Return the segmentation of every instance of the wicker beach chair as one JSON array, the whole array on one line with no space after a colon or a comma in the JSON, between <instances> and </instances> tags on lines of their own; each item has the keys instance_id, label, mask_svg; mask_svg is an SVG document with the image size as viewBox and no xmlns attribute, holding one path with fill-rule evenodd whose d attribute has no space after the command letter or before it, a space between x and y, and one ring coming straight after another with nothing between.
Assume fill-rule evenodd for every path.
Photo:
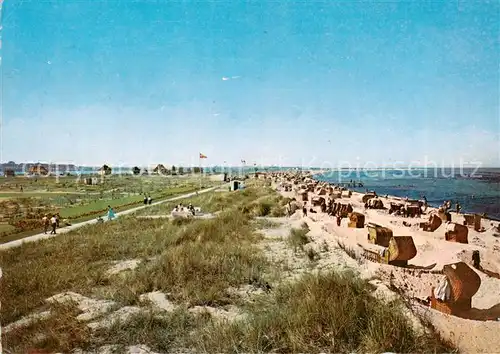
<instances>
[{"instance_id":1,"label":"wicker beach chair","mask_svg":"<svg viewBox=\"0 0 500 354\"><path fill-rule=\"evenodd\" d=\"M455 223L448 223L446 226L445 238L447 241L467 244L468 242L468 229L466 226Z\"/></svg>"},{"instance_id":2,"label":"wicker beach chair","mask_svg":"<svg viewBox=\"0 0 500 354\"><path fill-rule=\"evenodd\" d=\"M362 228L364 227L365 215L355 212L351 212L349 215L349 220L348 227L351 228Z\"/></svg>"},{"instance_id":3,"label":"wicker beach chair","mask_svg":"<svg viewBox=\"0 0 500 354\"><path fill-rule=\"evenodd\" d=\"M448 279L451 290L450 299L446 301L441 301L435 298L434 293L434 286L431 290L431 307L439 311L452 315L458 314L464 311L470 310L472 297L476 294L479 289L481 284L481 280L477 273L464 262L451 264L443 266L443 272Z\"/></svg>"},{"instance_id":4,"label":"wicker beach chair","mask_svg":"<svg viewBox=\"0 0 500 354\"><path fill-rule=\"evenodd\" d=\"M325 203L325 198L317 196L312 198L311 202L313 206L320 206Z\"/></svg>"},{"instance_id":5,"label":"wicker beach chair","mask_svg":"<svg viewBox=\"0 0 500 354\"><path fill-rule=\"evenodd\" d=\"M369 223L367 226L369 231L368 238L368 242L375 244L385 247L389 247L389 242L393 235L393 233L391 229L373 223Z\"/></svg>"},{"instance_id":6,"label":"wicker beach chair","mask_svg":"<svg viewBox=\"0 0 500 354\"><path fill-rule=\"evenodd\" d=\"M406 207L407 212L407 216L412 217L419 217L421 214L421 210L419 206L417 205L410 205Z\"/></svg>"},{"instance_id":7,"label":"wicker beach chair","mask_svg":"<svg viewBox=\"0 0 500 354\"><path fill-rule=\"evenodd\" d=\"M316 192L314 192L318 195L326 195L327 193L327 189L326 189L323 187L318 187L320 188L316 188Z\"/></svg>"},{"instance_id":8,"label":"wicker beach chair","mask_svg":"<svg viewBox=\"0 0 500 354\"><path fill-rule=\"evenodd\" d=\"M352 191L348 190L345 190L341 192L341 197L344 198L350 198L352 195Z\"/></svg>"},{"instance_id":9,"label":"wicker beach chair","mask_svg":"<svg viewBox=\"0 0 500 354\"><path fill-rule=\"evenodd\" d=\"M391 214L400 211L403 205L398 203L395 203L391 202L390 205L389 214Z\"/></svg>"},{"instance_id":10,"label":"wicker beach chair","mask_svg":"<svg viewBox=\"0 0 500 354\"><path fill-rule=\"evenodd\" d=\"M353 212L353 209L351 205L349 204L343 204L339 203L339 205L340 205L338 210L339 210L342 217L349 217L349 214Z\"/></svg>"},{"instance_id":11,"label":"wicker beach chair","mask_svg":"<svg viewBox=\"0 0 500 354\"><path fill-rule=\"evenodd\" d=\"M368 206L372 209L383 209L384 207L382 200L377 198L373 198L368 201Z\"/></svg>"},{"instance_id":12,"label":"wicker beach chair","mask_svg":"<svg viewBox=\"0 0 500 354\"><path fill-rule=\"evenodd\" d=\"M388 248L377 245L364 245L366 246L362 246L363 250L363 257L368 260L374 262L378 263L387 264L389 263L389 252Z\"/></svg>"},{"instance_id":13,"label":"wicker beach chair","mask_svg":"<svg viewBox=\"0 0 500 354\"><path fill-rule=\"evenodd\" d=\"M401 266L406 266L409 260L413 259L417 255L417 250L412 237L410 236L393 236L389 242L389 264Z\"/></svg>"},{"instance_id":14,"label":"wicker beach chair","mask_svg":"<svg viewBox=\"0 0 500 354\"><path fill-rule=\"evenodd\" d=\"M481 229L481 222L482 216L478 214L464 214L465 222L468 227L474 227L472 228L476 231L480 231Z\"/></svg>"},{"instance_id":15,"label":"wicker beach chair","mask_svg":"<svg viewBox=\"0 0 500 354\"><path fill-rule=\"evenodd\" d=\"M423 231L433 232L440 227L442 223L442 219L437 215L435 214L431 214L431 215L428 222L420 224L423 229Z\"/></svg>"},{"instance_id":16,"label":"wicker beach chair","mask_svg":"<svg viewBox=\"0 0 500 354\"><path fill-rule=\"evenodd\" d=\"M330 195L331 198L334 199L338 199L342 197L342 195L340 191L333 191Z\"/></svg>"},{"instance_id":17,"label":"wicker beach chair","mask_svg":"<svg viewBox=\"0 0 500 354\"><path fill-rule=\"evenodd\" d=\"M376 194L374 193L369 193L365 194L362 198L362 202L365 203L369 200L376 197Z\"/></svg>"}]
</instances>

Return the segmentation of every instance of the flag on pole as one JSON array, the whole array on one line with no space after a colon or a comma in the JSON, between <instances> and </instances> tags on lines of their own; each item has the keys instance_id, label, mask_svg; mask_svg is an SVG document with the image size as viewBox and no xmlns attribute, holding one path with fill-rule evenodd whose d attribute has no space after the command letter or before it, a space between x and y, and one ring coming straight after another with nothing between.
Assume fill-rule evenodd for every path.
<instances>
[{"instance_id":1,"label":"flag on pole","mask_svg":"<svg viewBox=\"0 0 500 354\"><path fill-rule=\"evenodd\" d=\"M201 159L206 159L207 157L207 156L201 153L199 155L200 160Z\"/></svg>"}]
</instances>

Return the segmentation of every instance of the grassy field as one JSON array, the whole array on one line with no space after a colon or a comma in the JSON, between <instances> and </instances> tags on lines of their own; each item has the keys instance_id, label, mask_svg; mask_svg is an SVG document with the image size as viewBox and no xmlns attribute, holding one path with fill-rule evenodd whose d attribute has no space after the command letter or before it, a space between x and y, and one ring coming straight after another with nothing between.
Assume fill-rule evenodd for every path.
<instances>
[{"instance_id":1,"label":"grassy field","mask_svg":"<svg viewBox=\"0 0 500 354\"><path fill-rule=\"evenodd\" d=\"M274 265L257 245L264 239L259 228L269 224L254 220L254 216L281 215L286 201L270 190L257 185L243 191L206 194L189 200L209 212L221 211L215 219L179 221L137 219L131 216L109 223L85 227L39 243L28 244L0 253L3 272L1 298L2 324L7 324L35 311L50 309L52 314L48 319L37 321L23 330L3 334L3 347L12 352L25 352L32 348L63 352L69 352L77 347L89 350L108 344L132 345L145 344L156 351L167 352L182 348L191 348L198 352L344 352L348 351L377 352L387 351L404 352L448 352L452 349L431 331L427 334L416 333L403 315L399 303L386 304L372 298L370 285L350 273L329 273L321 275L309 275L292 284L280 284ZM116 322L111 327L93 332L74 318L78 311L73 305L51 307L43 300L55 294L71 290L93 298L114 300L118 306L139 306L145 310L122 323ZM205 316L196 316L187 309L197 305L220 307L233 304L246 312L245 320L234 323L218 323ZM140 294L158 290L169 294L169 300L179 305L175 311L159 315L139 301ZM109 277L104 274L114 260L141 259L139 268L121 276ZM272 289L257 296L254 302L248 302L228 290L250 284L265 289L268 282L273 285ZM173 204L151 207L157 213L169 212ZM303 237L299 235L296 241L299 245Z\"/></svg>"},{"instance_id":2,"label":"grassy field","mask_svg":"<svg viewBox=\"0 0 500 354\"><path fill-rule=\"evenodd\" d=\"M96 186L88 186L76 183L74 179L64 178L58 181L54 178L40 178L36 183L34 179L22 178L8 179L0 184L0 197L3 202L7 200L13 203L17 203L21 209L14 217L18 220L28 218L27 210L38 210L38 217L25 228L16 229L6 228L0 230L1 242L7 242L41 232L41 225L37 224L43 213L49 214L58 212L62 219L67 219L74 223L85 221L106 213L107 205L112 206L117 212L140 205L143 201L144 195L149 195L156 201L177 195L194 191L202 187L207 187L219 184L207 178L202 178L201 183L199 177L121 176L111 176L106 178L104 183ZM24 191L8 191L23 183ZM8 212L6 207L0 214ZM22 216L25 209L26 216ZM15 185L14 181L19 184Z\"/></svg>"},{"instance_id":3,"label":"grassy field","mask_svg":"<svg viewBox=\"0 0 500 354\"><path fill-rule=\"evenodd\" d=\"M0 226L0 233L5 232L9 232L14 230L15 228L13 226L3 223L1 223Z\"/></svg>"},{"instance_id":4,"label":"grassy field","mask_svg":"<svg viewBox=\"0 0 500 354\"><path fill-rule=\"evenodd\" d=\"M105 212L108 205L118 210L122 206L126 206L135 205L143 203L144 196L138 195L134 196L129 196L107 200L96 200L88 204L84 205L69 207L63 209L59 212L62 218L77 219L83 215L91 213ZM186 184L188 185L177 187L172 187L160 192L148 193L153 199L153 201L161 200L172 196L192 192L199 189L199 186L192 184Z\"/></svg>"}]
</instances>

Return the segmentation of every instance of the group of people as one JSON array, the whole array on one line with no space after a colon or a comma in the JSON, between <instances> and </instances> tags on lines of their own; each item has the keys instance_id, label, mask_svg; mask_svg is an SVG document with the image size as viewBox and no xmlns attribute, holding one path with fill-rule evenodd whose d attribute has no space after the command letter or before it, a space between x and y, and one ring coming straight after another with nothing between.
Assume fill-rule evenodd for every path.
<instances>
[{"instance_id":1,"label":"group of people","mask_svg":"<svg viewBox=\"0 0 500 354\"><path fill-rule=\"evenodd\" d=\"M146 196L145 194L144 199L144 205L151 205L153 200L151 197L152 196Z\"/></svg>"},{"instance_id":2,"label":"group of people","mask_svg":"<svg viewBox=\"0 0 500 354\"><path fill-rule=\"evenodd\" d=\"M451 209L452 205L452 204L451 200L446 200L448 201L444 201L442 206L441 207L445 212L449 211ZM456 207L456 213L459 214L460 214L461 208L461 206L459 202L457 200Z\"/></svg>"},{"instance_id":3,"label":"group of people","mask_svg":"<svg viewBox=\"0 0 500 354\"><path fill-rule=\"evenodd\" d=\"M48 214L45 214L42 219L42 223L44 228L44 233L45 235L51 226L51 230L50 234L56 234L56 230L59 226L59 221L60 219L59 214L54 214L49 218Z\"/></svg>"},{"instance_id":4,"label":"group of people","mask_svg":"<svg viewBox=\"0 0 500 354\"><path fill-rule=\"evenodd\" d=\"M326 203L324 200L321 204L321 212L326 213L331 216L335 216L338 227L341 225L341 221L345 214L344 212L352 212L352 207L350 203L346 206L340 203L335 203L333 199L329 199ZM304 201L302 205L302 211L303 217L307 217L308 213L318 213L311 207L313 206L308 206L308 201ZM289 201L287 205L287 215L290 217L295 212L295 208L292 206L291 202L296 200L293 197L292 201ZM345 209L343 213L343 209Z\"/></svg>"},{"instance_id":5,"label":"group of people","mask_svg":"<svg viewBox=\"0 0 500 354\"><path fill-rule=\"evenodd\" d=\"M194 217L196 211L195 210L194 206L190 203L189 204L187 207L183 207L185 206L181 203L175 206L177 207L174 208L174 212L182 212L186 211L183 209L187 209L187 211L191 212Z\"/></svg>"}]
</instances>

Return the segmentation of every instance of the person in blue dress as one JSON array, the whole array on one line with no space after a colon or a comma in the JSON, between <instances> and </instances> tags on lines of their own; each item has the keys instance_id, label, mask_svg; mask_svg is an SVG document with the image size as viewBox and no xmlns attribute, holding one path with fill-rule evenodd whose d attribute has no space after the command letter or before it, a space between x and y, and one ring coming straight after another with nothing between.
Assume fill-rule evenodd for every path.
<instances>
[{"instance_id":1,"label":"person in blue dress","mask_svg":"<svg viewBox=\"0 0 500 354\"><path fill-rule=\"evenodd\" d=\"M116 216L112 208L108 204L108 221L109 221L115 218Z\"/></svg>"}]
</instances>

